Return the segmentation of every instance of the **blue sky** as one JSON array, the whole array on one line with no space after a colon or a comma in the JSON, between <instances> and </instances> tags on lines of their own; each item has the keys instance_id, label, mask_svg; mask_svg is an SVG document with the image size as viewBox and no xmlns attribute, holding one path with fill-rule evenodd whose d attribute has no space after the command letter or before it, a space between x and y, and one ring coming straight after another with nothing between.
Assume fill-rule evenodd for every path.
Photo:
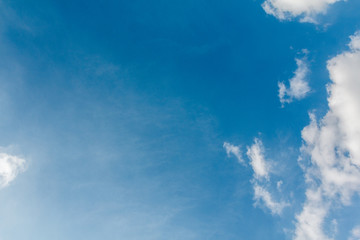
<instances>
[{"instance_id":1,"label":"blue sky","mask_svg":"<svg viewBox=\"0 0 360 240\"><path fill-rule=\"evenodd\" d=\"M360 26L360 1L322 0L309 2L297 0L191 1L112 1L54 1L0 0L0 7L0 196L0 239L8 240L27 239L140 239L144 240L179 239L237 240L290 239L299 240L322 239L360 239L360 124L360 71Z\"/></svg>"}]
</instances>

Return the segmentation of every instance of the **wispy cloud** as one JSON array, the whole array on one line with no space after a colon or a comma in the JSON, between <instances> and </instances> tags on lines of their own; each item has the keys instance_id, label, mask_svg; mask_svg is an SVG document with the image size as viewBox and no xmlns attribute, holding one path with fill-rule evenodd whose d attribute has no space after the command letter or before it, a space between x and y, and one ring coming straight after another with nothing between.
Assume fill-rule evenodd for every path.
<instances>
[{"instance_id":1,"label":"wispy cloud","mask_svg":"<svg viewBox=\"0 0 360 240\"><path fill-rule=\"evenodd\" d=\"M306 97L310 91L310 89L307 78L308 78L309 70L308 64L305 56L304 58L300 59L296 58L297 69L294 73L294 77L289 80L289 86L287 87L283 82L279 82L278 84L279 88L279 98L282 105L283 107L285 103L291 103L294 99L298 100L302 99Z\"/></svg>"},{"instance_id":2,"label":"wispy cloud","mask_svg":"<svg viewBox=\"0 0 360 240\"><path fill-rule=\"evenodd\" d=\"M242 152L241 154L240 146L236 146L231 144L227 142L224 142L223 146L225 149L228 157L231 157L231 155L234 155L238 161L240 163L244 164L245 162L242 157Z\"/></svg>"},{"instance_id":3,"label":"wispy cloud","mask_svg":"<svg viewBox=\"0 0 360 240\"><path fill-rule=\"evenodd\" d=\"M276 201L273 195L270 187L271 183L270 175L271 171L271 163L265 159L265 150L263 144L261 140L255 137L254 142L251 146L247 146L247 150L246 154L249 160L249 164L253 171L253 176L250 182L253 186L254 192L254 206L263 206L270 210L271 214L276 215L280 215L285 207L289 206L289 204L283 201ZM224 147L227 153L228 157L230 157L230 152L236 156L240 163L245 163L242 157L240 148L239 146L235 146L229 143L225 142ZM283 181L279 181L276 185L278 190Z\"/></svg>"},{"instance_id":4,"label":"wispy cloud","mask_svg":"<svg viewBox=\"0 0 360 240\"><path fill-rule=\"evenodd\" d=\"M288 203L281 201L275 201L270 189L269 185L271 185L270 172L271 174L271 166L270 162L266 160L265 155L265 150L263 144L261 140L255 137L253 145L247 148L247 155L249 159L254 173L253 178L251 181L254 189L254 193L255 207L263 203L265 207L269 209L273 215L280 215L285 207L289 205Z\"/></svg>"},{"instance_id":5,"label":"wispy cloud","mask_svg":"<svg viewBox=\"0 0 360 240\"><path fill-rule=\"evenodd\" d=\"M255 205L257 205L261 202L270 210L273 215L280 215L285 207L289 206L289 204L285 202L281 201L282 202L278 202L274 200L272 195L266 187L258 185L259 184L254 184L254 193Z\"/></svg>"},{"instance_id":6,"label":"wispy cloud","mask_svg":"<svg viewBox=\"0 0 360 240\"><path fill-rule=\"evenodd\" d=\"M264 178L268 179L269 177L269 164L265 161L264 152L264 148L262 143L259 139L255 138L254 143L251 147L247 147L247 155L250 160L250 163L252 167L254 172L254 176L257 178Z\"/></svg>"},{"instance_id":7,"label":"wispy cloud","mask_svg":"<svg viewBox=\"0 0 360 240\"><path fill-rule=\"evenodd\" d=\"M329 96L328 99L329 110L325 116L318 122L313 114L311 114L311 123L302 132L302 136L304 143L302 150L305 155L305 157L299 161L305 170L308 187L306 194L306 200L302 212L297 216L297 220L295 236L295 240L312 239L330 239L324 231L324 222L330 208L335 202L339 202L345 205L350 205L352 196L356 193L360 193L360 116L360 84L359 80L360 72L360 35L358 33L351 37L350 49L328 61L328 68L332 82L328 87ZM307 156L310 156L310 161L306 163Z\"/></svg>"},{"instance_id":8,"label":"wispy cloud","mask_svg":"<svg viewBox=\"0 0 360 240\"><path fill-rule=\"evenodd\" d=\"M7 154L8 153L0 153L0 188L2 188L8 186L17 176L17 175L25 170L25 160L19 157Z\"/></svg>"},{"instance_id":9,"label":"wispy cloud","mask_svg":"<svg viewBox=\"0 0 360 240\"><path fill-rule=\"evenodd\" d=\"M306 22L310 22L315 23L316 21L315 19L316 15L326 13L328 7L333 4L343 0L267 0L261 5L266 12L266 13L272 15L281 20L290 20L297 17L300 17L301 21Z\"/></svg>"}]
</instances>

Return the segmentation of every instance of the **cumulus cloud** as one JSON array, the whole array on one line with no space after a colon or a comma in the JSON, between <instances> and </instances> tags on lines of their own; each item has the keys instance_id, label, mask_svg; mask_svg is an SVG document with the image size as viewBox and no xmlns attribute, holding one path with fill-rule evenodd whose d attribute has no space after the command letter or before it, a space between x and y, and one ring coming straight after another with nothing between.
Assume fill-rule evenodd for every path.
<instances>
[{"instance_id":1,"label":"cumulus cloud","mask_svg":"<svg viewBox=\"0 0 360 240\"><path fill-rule=\"evenodd\" d=\"M3 188L9 185L17 176L17 175L25 170L25 160L16 156L11 155L4 153L0 153L0 188Z\"/></svg>"},{"instance_id":2,"label":"cumulus cloud","mask_svg":"<svg viewBox=\"0 0 360 240\"><path fill-rule=\"evenodd\" d=\"M351 41L349 45L350 49L328 61L327 67L330 74L331 83L328 87L328 100L329 110L325 116L318 122L313 114L310 114L311 119L311 123L303 129L302 136L304 143L302 149L304 156L309 156L309 164L306 163L306 157L299 161L305 170L308 187L306 195L306 200L302 212L296 216L297 221L294 240L315 239L331 239L324 231L324 223L328 215L329 209L334 203L341 203L344 205L350 205L352 196L357 193L360 193L360 139L360 77L360 34L358 33L351 37Z\"/></svg>"},{"instance_id":3,"label":"cumulus cloud","mask_svg":"<svg viewBox=\"0 0 360 240\"><path fill-rule=\"evenodd\" d=\"M262 6L266 13L272 15L281 20L289 20L293 18L300 17L302 22L311 22L316 23L315 16L319 14L325 14L328 7L333 4L343 0L266 0L262 5Z\"/></svg>"},{"instance_id":4,"label":"cumulus cloud","mask_svg":"<svg viewBox=\"0 0 360 240\"><path fill-rule=\"evenodd\" d=\"M294 77L289 80L289 87L286 86L283 82L279 82L278 84L279 88L279 92L278 96L283 107L285 103L291 103L294 99L298 100L302 99L306 97L310 91L310 88L307 79L309 71L308 64L306 60L306 57L305 57L301 59L294 59L296 60L297 68L295 72L294 73Z\"/></svg>"},{"instance_id":5,"label":"cumulus cloud","mask_svg":"<svg viewBox=\"0 0 360 240\"><path fill-rule=\"evenodd\" d=\"M225 149L228 157L232 156L231 155L231 154L235 156L238 161L238 162L243 164L245 163L242 157L242 154L239 146L235 146L227 142L224 142L223 146Z\"/></svg>"},{"instance_id":6,"label":"cumulus cloud","mask_svg":"<svg viewBox=\"0 0 360 240\"><path fill-rule=\"evenodd\" d=\"M327 240L329 239L324 233L322 229L326 215L328 211L329 207L329 203L324 201L322 194L320 189L315 190L309 189L306 193L307 201L303 207L302 212L296 217L297 223L295 234L295 238L293 238L297 240L318 239Z\"/></svg>"}]
</instances>

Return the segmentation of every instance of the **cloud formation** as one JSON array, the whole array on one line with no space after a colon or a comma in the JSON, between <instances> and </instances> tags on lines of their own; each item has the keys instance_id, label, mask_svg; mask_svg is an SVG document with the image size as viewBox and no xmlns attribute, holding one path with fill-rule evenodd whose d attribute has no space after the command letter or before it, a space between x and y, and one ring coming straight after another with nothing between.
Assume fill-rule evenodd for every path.
<instances>
[{"instance_id":1,"label":"cloud formation","mask_svg":"<svg viewBox=\"0 0 360 240\"><path fill-rule=\"evenodd\" d=\"M247 150L246 154L249 160L250 165L253 171L253 177L251 181L250 181L253 186L254 192L254 206L258 206L262 205L270 210L271 214L276 215L280 215L285 207L287 207L289 204L283 201L277 202L271 192L270 185L271 185L270 178L271 165L265 158L265 152L263 144L261 140L255 137L253 145L247 146ZM223 145L229 158L233 154L237 158L240 163L245 165L245 162L242 157L241 151L239 146L235 146L227 142L226 141ZM276 188L279 189L282 181L276 183Z\"/></svg>"},{"instance_id":2,"label":"cloud formation","mask_svg":"<svg viewBox=\"0 0 360 240\"><path fill-rule=\"evenodd\" d=\"M16 156L11 155L4 153L0 153L0 188L3 188L9 185L17 176L17 175L25 170L25 160Z\"/></svg>"},{"instance_id":3,"label":"cloud formation","mask_svg":"<svg viewBox=\"0 0 360 240\"><path fill-rule=\"evenodd\" d=\"M351 237L350 235L349 240L359 240L360 238L360 226L356 226L355 229L354 227L351 233Z\"/></svg>"},{"instance_id":4,"label":"cloud formation","mask_svg":"<svg viewBox=\"0 0 360 240\"><path fill-rule=\"evenodd\" d=\"M289 204L285 202L278 202L274 201L272 194L266 188L266 187L258 185L259 184L254 184L254 195L255 205L257 205L262 201L265 206L270 210L273 215L280 215L285 207L289 206Z\"/></svg>"},{"instance_id":5,"label":"cloud formation","mask_svg":"<svg viewBox=\"0 0 360 240\"><path fill-rule=\"evenodd\" d=\"M265 161L264 152L264 148L262 143L259 139L255 138L254 143L251 147L247 147L247 155L250 160L250 163L252 167L254 172L254 176L257 178L264 178L268 179L269 177L269 167L268 163Z\"/></svg>"},{"instance_id":6,"label":"cloud formation","mask_svg":"<svg viewBox=\"0 0 360 240\"><path fill-rule=\"evenodd\" d=\"M278 96L283 107L285 103L291 103L294 99L298 100L302 99L306 97L310 91L310 88L307 79L309 71L308 65L306 60L306 56L302 59L294 59L296 60L297 68L295 72L294 73L294 77L289 80L289 87L286 86L283 82L279 82L278 84L279 88L279 92Z\"/></svg>"},{"instance_id":7,"label":"cloud formation","mask_svg":"<svg viewBox=\"0 0 360 240\"><path fill-rule=\"evenodd\" d=\"M258 206L261 202L267 208L271 211L271 214L276 215L280 215L285 207L289 205L286 202L280 201L279 202L275 201L270 189L271 182L270 181L270 177L271 165L265 158L265 152L263 144L261 140L257 138L255 138L253 146L247 147L247 155L250 161L250 165L251 165L254 173L253 178L251 181L253 185L254 190L254 194L255 206Z\"/></svg>"},{"instance_id":8,"label":"cloud formation","mask_svg":"<svg viewBox=\"0 0 360 240\"><path fill-rule=\"evenodd\" d=\"M349 50L329 60L327 65L330 75L331 83L328 87L328 100L329 110L325 116L318 122L313 114L310 114L311 119L311 123L303 129L302 136L304 143L302 149L304 156L300 161L301 165L305 170L308 187L306 194L306 200L301 213L296 216L297 221L294 240L315 239L332 239L324 230L324 224L330 208L335 203L340 203L344 205L350 205L352 196L357 193L360 193L360 139L360 83L359 79L360 73L360 34L357 33L351 37L351 41L349 45ZM307 158L310 162L305 162Z\"/></svg>"},{"instance_id":9,"label":"cloud formation","mask_svg":"<svg viewBox=\"0 0 360 240\"><path fill-rule=\"evenodd\" d=\"M245 162L242 157L242 154L239 146L235 146L227 142L224 142L223 146L225 149L228 157L232 156L231 155L231 154L235 156L239 163L240 163L244 164Z\"/></svg>"},{"instance_id":10,"label":"cloud formation","mask_svg":"<svg viewBox=\"0 0 360 240\"><path fill-rule=\"evenodd\" d=\"M333 4L343 0L266 0L262 5L262 6L266 13L274 16L280 20L290 20L297 17L300 17L302 22L311 22L316 23L315 16L319 14L325 14L329 6Z\"/></svg>"}]
</instances>

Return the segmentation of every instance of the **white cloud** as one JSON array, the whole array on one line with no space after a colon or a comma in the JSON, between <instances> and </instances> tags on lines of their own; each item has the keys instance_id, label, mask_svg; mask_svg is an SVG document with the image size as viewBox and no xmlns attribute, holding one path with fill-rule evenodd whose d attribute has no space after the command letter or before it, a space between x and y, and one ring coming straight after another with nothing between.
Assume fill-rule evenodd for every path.
<instances>
[{"instance_id":1,"label":"white cloud","mask_svg":"<svg viewBox=\"0 0 360 240\"><path fill-rule=\"evenodd\" d=\"M264 148L262 143L259 139L255 138L254 143L251 147L247 147L247 155L250 160L250 163L253 169L256 178L266 178L266 180L269 176L269 169L270 171L269 164L265 161L264 152Z\"/></svg>"},{"instance_id":2,"label":"white cloud","mask_svg":"<svg viewBox=\"0 0 360 240\"><path fill-rule=\"evenodd\" d=\"M278 202L274 201L272 196L270 192L264 187L257 184L254 184L254 193L255 205L258 205L260 201L262 201L266 207L270 210L273 215L276 215L274 214L280 215L285 207L290 205L284 202Z\"/></svg>"},{"instance_id":3,"label":"white cloud","mask_svg":"<svg viewBox=\"0 0 360 240\"><path fill-rule=\"evenodd\" d=\"M329 203L325 202L324 201L322 194L320 189L315 190L309 189L306 193L307 200L305 204L301 213L302 214L296 215L297 223L294 240L307 240L318 239L325 240L330 239L324 234L323 230L323 224L329 208Z\"/></svg>"},{"instance_id":4,"label":"white cloud","mask_svg":"<svg viewBox=\"0 0 360 240\"><path fill-rule=\"evenodd\" d=\"M299 100L305 98L310 91L310 88L307 79L309 71L308 64L306 60L306 56L302 59L296 59L297 67L296 71L294 73L294 77L289 80L289 87L285 87L287 86L282 82L278 82L279 90L279 98L282 105L283 107L285 103L291 103L294 99Z\"/></svg>"},{"instance_id":5,"label":"white cloud","mask_svg":"<svg viewBox=\"0 0 360 240\"><path fill-rule=\"evenodd\" d=\"M255 206L257 206L261 203L270 210L273 215L280 215L285 207L289 206L289 204L285 202L279 202L275 201L269 187L270 183L270 176L271 164L265 160L265 152L263 144L261 140L255 138L254 143L251 147L247 147L247 155L250 160L250 165L252 166L254 174L252 181L253 186L254 190L254 194ZM278 181L277 186L279 185Z\"/></svg>"},{"instance_id":6,"label":"white cloud","mask_svg":"<svg viewBox=\"0 0 360 240\"><path fill-rule=\"evenodd\" d=\"M316 21L314 18L319 14L325 14L328 7L333 4L343 0L266 0L262 5L262 6L266 13L272 15L281 20L289 20L296 17L300 17L302 22L311 22L315 23Z\"/></svg>"},{"instance_id":7,"label":"white cloud","mask_svg":"<svg viewBox=\"0 0 360 240\"><path fill-rule=\"evenodd\" d=\"M223 146L225 149L228 157L230 157L232 153L236 158L237 158L238 162L243 164L245 163L242 157L242 154L239 146L235 146L227 142L224 142Z\"/></svg>"},{"instance_id":8,"label":"white cloud","mask_svg":"<svg viewBox=\"0 0 360 240\"><path fill-rule=\"evenodd\" d=\"M360 49L360 31L354 34L354 35L350 37L351 41L349 44L349 48L353 50L354 51L359 51Z\"/></svg>"},{"instance_id":9,"label":"white cloud","mask_svg":"<svg viewBox=\"0 0 360 240\"><path fill-rule=\"evenodd\" d=\"M279 202L275 201L270 191L270 165L265 159L265 153L262 141L257 138L255 138L253 146L247 147L247 155L250 161L250 164L253 170L253 177L251 181L254 189L254 198L255 202L254 207L262 204L271 211L272 215L280 215L285 207L290 205L285 202ZM239 163L246 164L242 157L240 147L236 146L226 142L223 145L229 158L232 153L238 159ZM277 182L277 187L280 188L282 181Z\"/></svg>"},{"instance_id":10,"label":"white cloud","mask_svg":"<svg viewBox=\"0 0 360 240\"><path fill-rule=\"evenodd\" d=\"M354 228L353 229L351 232L351 237L350 235L349 240L359 240L360 238L360 225L358 226L357 226Z\"/></svg>"},{"instance_id":11,"label":"white cloud","mask_svg":"<svg viewBox=\"0 0 360 240\"><path fill-rule=\"evenodd\" d=\"M8 186L10 182L11 182L15 179L17 175L25 170L25 160L16 156L11 155L4 153L0 153L0 188L2 188Z\"/></svg>"},{"instance_id":12,"label":"white cloud","mask_svg":"<svg viewBox=\"0 0 360 240\"><path fill-rule=\"evenodd\" d=\"M305 170L307 183L309 185L303 210L297 217L295 240L314 239L330 239L324 231L324 222L328 214L328 210L334 202L339 202L345 205L351 204L351 199L353 195L360 192L360 103L360 78L360 35L358 33L351 37L350 50L343 53L328 61L328 68L332 82L328 87L328 91L329 95L328 100L329 110L323 119L318 122L313 114L311 114L311 123L302 132L302 136L304 143L302 150L306 154L310 156L310 163L307 167L302 159L301 163Z\"/></svg>"}]
</instances>

